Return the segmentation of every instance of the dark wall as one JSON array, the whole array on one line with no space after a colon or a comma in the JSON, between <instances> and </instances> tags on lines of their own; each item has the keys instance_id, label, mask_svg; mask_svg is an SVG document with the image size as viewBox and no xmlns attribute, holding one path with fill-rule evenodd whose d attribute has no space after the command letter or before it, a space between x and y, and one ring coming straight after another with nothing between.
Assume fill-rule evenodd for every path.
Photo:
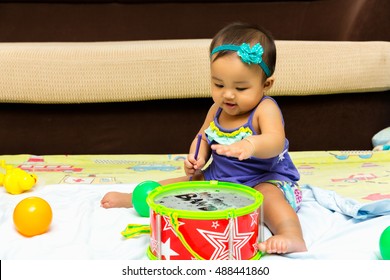
<instances>
[{"instance_id":1,"label":"dark wall","mask_svg":"<svg viewBox=\"0 0 390 280\"><path fill-rule=\"evenodd\" d=\"M270 30L278 40L390 40L390 1L384 0L328 0L306 1L195 1L130 1L31 1L0 1L0 42L79 41L100 41L166 39L210 38L222 27L231 21L243 21L259 24Z\"/></svg>"}]
</instances>

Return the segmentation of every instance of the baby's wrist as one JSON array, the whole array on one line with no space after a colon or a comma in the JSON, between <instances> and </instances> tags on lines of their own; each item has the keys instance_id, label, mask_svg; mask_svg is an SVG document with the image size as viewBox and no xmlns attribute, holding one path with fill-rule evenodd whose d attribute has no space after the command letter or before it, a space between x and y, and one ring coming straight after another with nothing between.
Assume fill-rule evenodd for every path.
<instances>
[{"instance_id":1,"label":"baby's wrist","mask_svg":"<svg viewBox=\"0 0 390 280\"><path fill-rule=\"evenodd\" d=\"M251 151L250 156L252 156L255 152L255 145L253 141L252 137L248 136L250 137L243 138L245 139L242 139L249 143L251 147Z\"/></svg>"}]
</instances>

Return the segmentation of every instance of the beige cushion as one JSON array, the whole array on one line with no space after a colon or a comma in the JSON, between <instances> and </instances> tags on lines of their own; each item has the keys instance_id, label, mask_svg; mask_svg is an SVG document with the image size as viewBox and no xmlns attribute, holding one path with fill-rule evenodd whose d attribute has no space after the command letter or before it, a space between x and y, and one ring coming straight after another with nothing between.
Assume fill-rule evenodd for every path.
<instances>
[{"instance_id":1,"label":"beige cushion","mask_svg":"<svg viewBox=\"0 0 390 280\"><path fill-rule=\"evenodd\" d=\"M194 40L178 40L72 43L0 43L0 102L49 103L118 102L125 101L136 101L169 98L186 98L209 97L210 88L209 67L209 39L198 39ZM381 91L390 89L390 42L331 42L277 41L278 56L275 74L276 82L269 94L274 96L281 95L303 95Z\"/></svg>"}]
</instances>

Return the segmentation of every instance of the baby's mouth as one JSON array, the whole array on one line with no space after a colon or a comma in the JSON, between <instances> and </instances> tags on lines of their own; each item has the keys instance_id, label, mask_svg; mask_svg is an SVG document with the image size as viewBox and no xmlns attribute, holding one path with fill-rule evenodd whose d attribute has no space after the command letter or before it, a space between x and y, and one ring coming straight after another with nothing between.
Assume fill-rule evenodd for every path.
<instances>
[{"instance_id":1,"label":"baby's mouth","mask_svg":"<svg viewBox=\"0 0 390 280\"><path fill-rule=\"evenodd\" d=\"M224 104L226 104L224 105L230 108L232 108L236 106L236 104L234 103L225 102Z\"/></svg>"}]
</instances>

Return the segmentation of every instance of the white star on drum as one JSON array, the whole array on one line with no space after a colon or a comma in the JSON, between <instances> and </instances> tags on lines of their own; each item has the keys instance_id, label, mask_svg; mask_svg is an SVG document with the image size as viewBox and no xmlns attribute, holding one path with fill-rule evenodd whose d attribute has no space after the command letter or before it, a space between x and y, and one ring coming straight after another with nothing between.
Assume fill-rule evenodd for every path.
<instances>
[{"instance_id":1,"label":"white star on drum","mask_svg":"<svg viewBox=\"0 0 390 280\"><path fill-rule=\"evenodd\" d=\"M170 260L170 257L173 256L178 256L179 254L173 250L171 249L170 244L170 238L168 238L165 243L162 243L161 248L161 256L165 256L166 260Z\"/></svg>"},{"instance_id":2,"label":"white star on drum","mask_svg":"<svg viewBox=\"0 0 390 280\"><path fill-rule=\"evenodd\" d=\"M253 227L252 226L257 224L258 220L258 212L256 211L251 214L250 215L250 216L252 220L251 221L251 225L249 226Z\"/></svg>"},{"instance_id":3,"label":"white star on drum","mask_svg":"<svg viewBox=\"0 0 390 280\"><path fill-rule=\"evenodd\" d=\"M159 248L159 244L158 244L157 240L151 237L150 239L150 243L151 251L153 252L157 252Z\"/></svg>"},{"instance_id":4,"label":"white star on drum","mask_svg":"<svg viewBox=\"0 0 390 280\"><path fill-rule=\"evenodd\" d=\"M218 222L219 221L213 221L211 227L212 227L216 229L220 226Z\"/></svg>"},{"instance_id":5,"label":"white star on drum","mask_svg":"<svg viewBox=\"0 0 390 280\"><path fill-rule=\"evenodd\" d=\"M230 227L230 223L226 228L224 232L219 232L209 231L198 229L199 233L212 245L215 249L213 253L210 258L212 260L216 260L216 259L220 260L229 258L229 250L228 246L229 240ZM242 248L254 234L253 232L240 233L238 230L237 218L235 217L233 227L233 255L234 259L238 259L241 260L241 250Z\"/></svg>"},{"instance_id":6,"label":"white star on drum","mask_svg":"<svg viewBox=\"0 0 390 280\"><path fill-rule=\"evenodd\" d=\"M177 235L176 231L172 225L169 217L165 216L163 216L164 220L165 220L165 224L163 230L163 231L170 230L177 236ZM178 222L179 228L180 226L186 224L183 222L179 222L178 220Z\"/></svg>"}]
</instances>

